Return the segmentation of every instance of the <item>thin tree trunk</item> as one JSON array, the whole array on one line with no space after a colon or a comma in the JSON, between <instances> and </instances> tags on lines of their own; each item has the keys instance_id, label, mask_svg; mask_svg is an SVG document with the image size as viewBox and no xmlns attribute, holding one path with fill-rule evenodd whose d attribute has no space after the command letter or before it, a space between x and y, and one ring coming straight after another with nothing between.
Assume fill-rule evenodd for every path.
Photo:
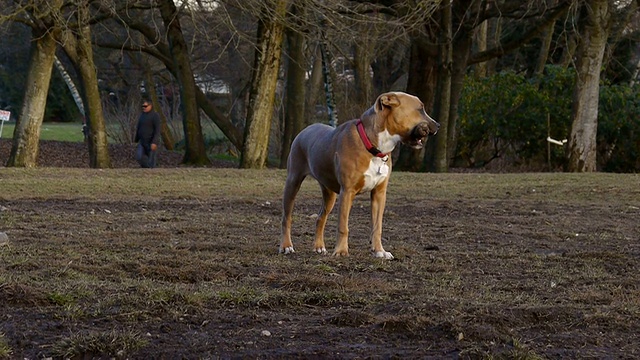
<instances>
[{"instance_id":1,"label":"thin tree trunk","mask_svg":"<svg viewBox=\"0 0 640 360\"><path fill-rule=\"evenodd\" d=\"M559 62L559 65L565 68L567 68L574 63L574 57L577 46L577 40L575 35L571 33L566 39L566 43L563 48L562 56Z\"/></svg>"},{"instance_id":2,"label":"thin tree trunk","mask_svg":"<svg viewBox=\"0 0 640 360\"><path fill-rule=\"evenodd\" d=\"M322 60L322 70L324 82L324 86L325 100L327 109L329 126L337 127L339 121L338 118L337 108L335 100L334 88L333 86L335 77L334 74L332 64L333 63L331 54L328 50L327 42L323 34L320 45Z\"/></svg>"},{"instance_id":3,"label":"thin tree trunk","mask_svg":"<svg viewBox=\"0 0 640 360\"><path fill-rule=\"evenodd\" d=\"M182 111L185 140L185 151L183 163L194 165L209 165L210 161L207 157L203 134L201 125L197 100L197 94L195 81L189 57L188 48L182 33L178 12L173 0L156 0L159 6L161 15L167 32L167 37L169 44L169 48L175 67L175 74L179 85Z\"/></svg>"},{"instance_id":4,"label":"thin tree trunk","mask_svg":"<svg viewBox=\"0 0 640 360\"><path fill-rule=\"evenodd\" d=\"M638 80L640 73L640 57L638 57L635 68L632 75L630 79L630 87L634 87L635 84Z\"/></svg>"},{"instance_id":5,"label":"thin tree trunk","mask_svg":"<svg viewBox=\"0 0 640 360\"><path fill-rule=\"evenodd\" d=\"M160 111L161 107L160 103L153 78L148 68L145 68L144 73L145 80L146 84L146 89L148 92L153 105L153 109L158 109L157 112L159 114L161 121L161 136L164 146L168 150L173 150L175 141L172 134L171 130L168 125L166 117L163 111Z\"/></svg>"},{"instance_id":6,"label":"thin tree trunk","mask_svg":"<svg viewBox=\"0 0 640 360\"><path fill-rule=\"evenodd\" d=\"M547 29L544 30L542 36L542 42L539 53L535 70L535 74L539 75L543 73L545 66L547 62L552 41L555 25L555 21L548 25Z\"/></svg>"},{"instance_id":7,"label":"thin tree trunk","mask_svg":"<svg viewBox=\"0 0 640 360\"><path fill-rule=\"evenodd\" d=\"M367 109L375 99L374 100L373 87L373 81L371 75L371 64L374 58L375 44L373 39L376 39L376 35L377 27L370 24L367 35L363 36L361 41L356 42L355 46L354 69L356 95L357 105L359 109Z\"/></svg>"},{"instance_id":8,"label":"thin tree trunk","mask_svg":"<svg viewBox=\"0 0 640 360\"><path fill-rule=\"evenodd\" d=\"M440 49L440 61L438 81L438 93L436 105L436 117L440 123L440 129L435 139L436 152L433 167L436 172L447 172L449 167L448 142L448 125L450 117L449 112L451 104L452 68L453 63L452 54L452 7L451 2L446 2L443 6L441 12L442 15L440 23L441 27L445 31L441 34Z\"/></svg>"},{"instance_id":9,"label":"thin tree trunk","mask_svg":"<svg viewBox=\"0 0 640 360\"><path fill-rule=\"evenodd\" d=\"M306 61L304 49L305 40L302 34L291 29L287 34L289 54L287 77L285 119L280 161L280 168L286 168L290 147L294 138L302 129L304 125L305 105L305 94L306 90L305 83L305 75ZM300 8L296 8L298 12Z\"/></svg>"},{"instance_id":10,"label":"thin tree trunk","mask_svg":"<svg viewBox=\"0 0 640 360\"><path fill-rule=\"evenodd\" d=\"M111 167L111 163L108 151L108 142L106 128L98 86L98 82L91 45L90 35L88 26L79 30L80 32L75 34L68 30L64 31L62 43L63 48L74 65L80 77L84 101L86 105L85 112L85 117L87 129L86 136L89 155L89 165L93 168L107 168ZM79 10L79 16L81 16L82 10Z\"/></svg>"},{"instance_id":11,"label":"thin tree trunk","mask_svg":"<svg viewBox=\"0 0 640 360\"><path fill-rule=\"evenodd\" d=\"M223 115L213 102L207 98L206 94L198 87L196 87L196 97L197 103L204 112L209 118L214 119L213 121L234 146L238 149L242 149L242 133L239 128L235 126L227 116Z\"/></svg>"},{"instance_id":12,"label":"thin tree trunk","mask_svg":"<svg viewBox=\"0 0 640 360\"><path fill-rule=\"evenodd\" d=\"M484 20L481 24L478 29L477 36L476 35L477 42L477 46L478 52L487 51L488 33L488 28L489 20ZM487 77L488 73L488 62L484 61L486 62L481 62L475 65L475 78L482 78Z\"/></svg>"},{"instance_id":13,"label":"thin tree trunk","mask_svg":"<svg viewBox=\"0 0 640 360\"><path fill-rule=\"evenodd\" d=\"M90 27L88 23L90 14L87 3L82 3L78 5L78 19L80 24L87 24L82 26L78 31L78 39L77 43L78 55L77 62L82 81L85 98L87 117L87 122L89 129L88 145L90 158L89 160L91 168L111 168L111 162L108 150L108 141L105 122L99 90L96 69L93 58L93 53L91 39Z\"/></svg>"},{"instance_id":14,"label":"thin tree trunk","mask_svg":"<svg viewBox=\"0 0 640 360\"><path fill-rule=\"evenodd\" d=\"M609 0L590 0L583 8L581 21L583 25L580 32L580 42L578 46L578 54L576 70L577 74L573 98L572 115L572 127L568 147L568 170L572 172L591 172L596 171L596 144L600 73L610 25L611 12Z\"/></svg>"},{"instance_id":15,"label":"thin tree trunk","mask_svg":"<svg viewBox=\"0 0 640 360\"><path fill-rule=\"evenodd\" d=\"M459 105L460 99L464 85L464 81L468 60L471 52L472 44L472 34L463 27L454 39L453 44L452 76L451 83L450 105L447 134L447 153L450 164L453 160L457 146L458 134Z\"/></svg>"},{"instance_id":16,"label":"thin tree trunk","mask_svg":"<svg viewBox=\"0 0 640 360\"><path fill-rule=\"evenodd\" d=\"M73 98L79 111L84 118L85 116L85 110L83 101L80 92L75 84L73 80L64 66L57 56L56 56L54 60L54 64L63 79Z\"/></svg>"},{"instance_id":17,"label":"thin tree trunk","mask_svg":"<svg viewBox=\"0 0 640 360\"><path fill-rule=\"evenodd\" d=\"M47 30L39 34L34 34L35 43L33 47L27 79L23 105L14 130L12 149L6 165L10 167L36 167L39 148L39 140L45 109L55 55L56 43L52 33Z\"/></svg>"},{"instance_id":18,"label":"thin tree trunk","mask_svg":"<svg viewBox=\"0 0 640 360\"><path fill-rule=\"evenodd\" d=\"M499 46L501 41L502 31L502 18L494 18L489 20L488 30L488 34L489 38L486 44L490 44L493 47ZM487 61L486 72L487 77L494 75L496 72L496 66L498 61L497 57Z\"/></svg>"},{"instance_id":19,"label":"thin tree trunk","mask_svg":"<svg viewBox=\"0 0 640 360\"><path fill-rule=\"evenodd\" d=\"M284 18L289 0L275 0L274 6L274 17L261 19L258 28L258 45L252 82L248 116L245 128L245 135L244 146L240 161L240 168L247 168L260 169L265 167L268 155L268 148L271 120L273 116L273 107L274 103L281 57L284 32L284 26L281 20Z\"/></svg>"},{"instance_id":20,"label":"thin tree trunk","mask_svg":"<svg viewBox=\"0 0 640 360\"><path fill-rule=\"evenodd\" d=\"M438 73L438 58L437 37L432 34L433 38L429 39L424 39L422 35L411 38L408 80L406 91L416 96L422 100L428 113L432 112L437 85ZM421 170L424 158L425 149L421 150L415 150L409 147L401 146L399 152L398 158L394 165L394 169L405 171L417 171ZM427 142L427 149L433 145Z\"/></svg>"},{"instance_id":21,"label":"thin tree trunk","mask_svg":"<svg viewBox=\"0 0 640 360\"><path fill-rule=\"evenodd\" d=\"M323 71L322 66L323 64L321 51L319 45L315 45L315 53L310 77L308 83L306 106L306 120L305 125L309 125L314 116L319 93L321 88L323 87Z\"/></svg>"}]
</instances>

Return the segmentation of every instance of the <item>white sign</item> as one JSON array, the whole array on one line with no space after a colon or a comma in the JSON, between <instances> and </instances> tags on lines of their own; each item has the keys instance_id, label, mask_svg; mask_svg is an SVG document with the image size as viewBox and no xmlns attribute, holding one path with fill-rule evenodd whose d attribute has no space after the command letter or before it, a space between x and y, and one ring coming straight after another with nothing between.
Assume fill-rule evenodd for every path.
<instances>
[{"instance_id":1,"label":"white sign","mask_svg":"<svg viewBox=\"0 0 640 360\"><path fill-rule=\"evenodd\" d=\"M3 127L5 121L9 121L10 117L10 111L0 110L0 138L2 137L2 133Z\"/></svg>"},{"instance_id":2,"label":"white sign","mask_svg":"<svg viewBox=\"0 0 640 360\"><path fill-rule=\"evenodd\" d=\"M0 121L9 121L11 113L9 111L1 110L0 111Z\"/></svg>"}]
</instances>

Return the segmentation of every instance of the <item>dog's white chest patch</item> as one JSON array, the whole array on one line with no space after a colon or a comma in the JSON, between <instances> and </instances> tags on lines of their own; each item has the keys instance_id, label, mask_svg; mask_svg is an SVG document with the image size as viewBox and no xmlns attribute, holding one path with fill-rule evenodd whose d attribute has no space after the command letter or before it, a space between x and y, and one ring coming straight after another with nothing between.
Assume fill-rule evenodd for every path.
<instances>
[{"instance_id":1,"label":"dog's white chest patch","mask_svg":"<svg viewBox=\"0 0 640 360\"><path fill-rule=\"evenodd\" d=\"M372 190L383 181L385 180L389 173L389 167L386 162L381 158L375 157L371 159L368 169L364 172L364 185L360 192L368 192Z\"/></svg>"}]
</instances>

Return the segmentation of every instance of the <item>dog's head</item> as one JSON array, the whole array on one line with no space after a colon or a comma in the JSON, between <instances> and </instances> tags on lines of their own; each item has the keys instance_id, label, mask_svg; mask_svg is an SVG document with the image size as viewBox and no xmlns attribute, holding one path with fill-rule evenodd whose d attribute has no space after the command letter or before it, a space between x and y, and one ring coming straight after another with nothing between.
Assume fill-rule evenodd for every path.
<instances>
[{"instance_id":1,"label":"dog's head","mask_svg":"<svg viewBox=\"0 0 640 360\"><path fill-rule=\"evenodd\" d=\"M390 134L399 136L401 141L405 144L415 149L419 149L423 147L426 141L427 135L436 135L440 125L425 112L424 105L417 97L401 92L391 92L380 95L377 99L374 108L376 114L381 115L386 118L385 127Z\"/></svg>"}]
</instances>

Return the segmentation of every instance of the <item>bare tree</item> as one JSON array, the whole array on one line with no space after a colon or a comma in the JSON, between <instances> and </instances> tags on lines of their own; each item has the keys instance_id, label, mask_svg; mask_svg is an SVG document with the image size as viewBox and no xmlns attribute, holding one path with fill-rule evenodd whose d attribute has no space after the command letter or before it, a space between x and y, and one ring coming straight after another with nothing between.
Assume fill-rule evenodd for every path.
<instances>
[{"instance_id":1,"label":"bare tree","mask_svg":"<svg viewBox=\"0 0 640 360\"><path fill-rule=\"evenodd\" d=\"M581 23L580 36L578 45L576 70L577 74L573 97L572 116L572 128L568 146L568 170L574 172L591 172L596 171L596 142L600 75L603 58L609 32L612 9L614 5L612 0L589 0L581 7Z\"/></svg>"},{"instance_id":2,"label":"bare tree","mask_svg":"<svg viewBox=\"0 0 640 360\"><path fill-rule=\"evenodd\" d=\"M81 79L84 98L86 106L85 112L88 128L88 137L89 163L91 168L108 168L112 166L108 150L108 142L105 122L100 94L98 86L98 79L94 62L93 51L91 40L91 35L89 5L87 2L77 2L75 9L75 23L65 27L62 32L61 41L63 48L77 69Z\"/></svg>"},{"instance_id":3,"label":"bare tree","mask_svg":"<svg viewBox=\"0 0 640 360\"><path fill-rule=\"evenodd\" d=\"M452 5L449 1L442 5L441 11L440 28L443 29L440 36L439 65L440 72L438 78L438 99L435 113L440 122L439 136L437 136L435 140L437 152L434 160L433 169L437 172L447 172L449 168L449 159L448 142L451 139L448 137L449 129L448 125L451 118L449 113L451 104L453 53L452 44L453 44L452 21Z\"/></svg>"},{"instance_id":4,"label":"bare tree","mask_svg":"<svg viewBox=\"0 0 640 360\"><path fill-rule=\"evenodd\" d=\"M155 27L142 21L139 13L128 13L123 10L123 12L118 19L129 29L134 30L142 34L147 43L137 44L129 44L130 36L125 32L125 39L116 42L103 40L98 43L100 47L122 50L122 49L135 52L144 52L159 60L176 79L179 77L179 69L174 62L172 54L169 46L165 39ZM195 92L194 97L197 104L204 112L218 127L222 132L236 148L242 148L242 136L241 127L233 123L230 118L221 111L207 96L201 88L195 86ZM192 72L191 77L195 77Z\"/></svg>"},{"instance_id":5,"label":"bare tree","mask_svg":"<svg viewBox=\"0 0 640 360\"><path fill-rule=\"evenodd\" d=\"M184 39L178 15L178 11L173 0L156 0L166 29L170 52L173 60L176 72L176 76L180 89L180 94L183 113L183 120L185 140L185 152L182 163L196 165L207 165L211 163L207 157L202 130L196 96L197 92L187 45Z\"/></svg>"},{"instance_id":6,"label":"bare tree","mask_svg":"<svg viewBox=\"0 0 640 360\"><path fill-rule=\"evenodd\" d=\"M288 59L286 88L286 101L284 125L284 130L281 142L280 168L286 168L290 147L295 136L302 130L304 123L306 86L305 82L306 68L306 57L304 49L305 39L302 33L290 28L286 32L288 48ZM301 16L304 12L304 5L302 1L297 1L292 8L292 14L295 16Z\"/></svg>"},{"instance_id":7,"label":"bare tree","mask_svg":"<svg viewBox=\"0 0 640 360\"><path fill-rule=\"evenodd\" d=\"M34 76L33 81L28 82L30 88L25 95L24 119L14 133L14 147L8 163L15 166L35 166L38 152L38 143L52 66L58 41L62 44L65 50L72 60L82 79L82 86L89 126L89 137L88 141L90 166L97 168L107 168L111 166L108 150L106 133L93 57L90 32L90 23L89 6L87 2L64 5L65 13L62 13L64 3L60 0L51 2L34 1L27 4L26 10L27 18L22 20L29 25L36 36L36 44L33 61L29 76Z\"/></svg>"},{"instance_id":8,"label":"bare tree","mask_svg":"<svg viewBox=\"0 0 640 360\"><path fill-rule=\"evenodd\" d=\"M283 22L290 0L273 0L267 2L263 10L263 14L259 21L258 32L258 45L254 68L254 73L251 87L249 107L245 129L244 146L240 161L240 168L265 168L268 155L269 130L273 113L274 100L281 57L281 52L285 28Z\"/></svg>"},{"instance_id":9,"label":"bare tree","mask_svg":"<svg viewBox=\"0 0 640 360\"><path fill-rule=\"evenodd\" d=\"M15 127L11 152L6 165L17 167L36 167L39 148L39 138L44 115L47 97L57 45L55 37L59 29L53 25L60 16L60 10L62 6L62 0L54 1L40 1L32 3L28 11L31 11L29 19L21 19L31 26L34 40L27 80L27 86L21 111Z\"/></svg>"}]
</instances>

